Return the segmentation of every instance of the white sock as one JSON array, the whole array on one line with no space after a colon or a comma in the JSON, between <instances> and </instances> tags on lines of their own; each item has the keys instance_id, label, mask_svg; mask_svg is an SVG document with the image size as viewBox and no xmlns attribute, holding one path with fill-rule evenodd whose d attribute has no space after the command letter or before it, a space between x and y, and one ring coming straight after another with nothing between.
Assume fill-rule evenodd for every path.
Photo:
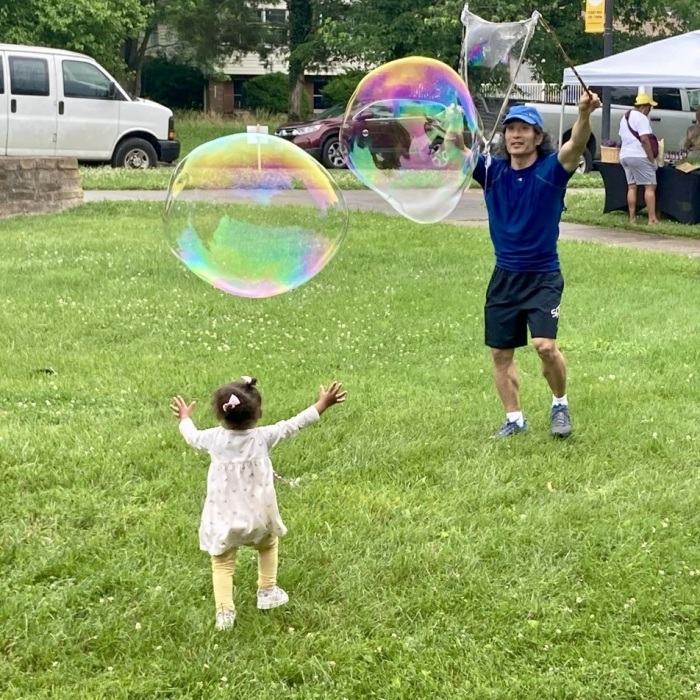
<instances>
[{"instance_id":1,"label":"white sock","mask_svg":"<svg viewBox=\"0 0 700 700\"><path fill-rule=\"evenodd\" d=\"M506 417L507 415L507 421L511 423L517 423L519 427L523 427L524 423L524 419L522 411L518 411L514 412L507 412Z\"/></svg>"},{"instance_id":2,"label":"white sock","mask_svg":"<svg viewBox=\"0 0 700 700\"><path fill-rule=\"evenodd\" d=\"M553 395L552 404L552 406L562 405L564 406L568 406L568 401L567 396L565 393L564 396L559 398Z\"/></svg>"}]
</instances>

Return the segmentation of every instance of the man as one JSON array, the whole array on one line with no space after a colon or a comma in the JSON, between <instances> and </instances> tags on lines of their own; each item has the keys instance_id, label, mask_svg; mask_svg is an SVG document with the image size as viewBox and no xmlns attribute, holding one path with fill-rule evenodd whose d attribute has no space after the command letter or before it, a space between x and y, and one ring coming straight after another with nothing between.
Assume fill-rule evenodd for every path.
<instances>
[{"instance_id":1,"label":"man","mask_svg":"<svg viewBox=\"0 0 700 700\"><path fill-rule=\"evenodd\" d=\"M550 151L541 116L532 106L513 106L503 120L504 157L480 158L473 177L484 189L491 237L495 252L496 266L487 290L485 309L485 341L492 351L495 384L506 413L506 420L494 437L506 437L525 431L527 426L519 400L519 378L514 359L515 349L527 345L529 328L533 345L542 362L544 375L552 391L551 435L568 438L572 431L566 388L566 367L564 359L556 344L561 299L564 283L559 264L557 245L567 183L576 170L591 133L590 114L601 105L597 95L584 93L579 104L579 113L569 141L556 153Z\"/></svg>"},{"instance_id":2,"label":"man","mask_svg":"<svg viewBox=\"0 0 700 700\"><path fill-rule=\"evenodd\" d=\"M636 99L634 108L625 114L620 121L619 134L621 141L620 162L625 172L628 186L627 199L630 223L636 223L637 192L638 186L644 186L644 197L648 215L648 220L651 225L659 223L656 213L656 164L652 149L650 137L652 130L648 115L657 104L649 95L639 94Z\"/></svg>"}]
</instances>

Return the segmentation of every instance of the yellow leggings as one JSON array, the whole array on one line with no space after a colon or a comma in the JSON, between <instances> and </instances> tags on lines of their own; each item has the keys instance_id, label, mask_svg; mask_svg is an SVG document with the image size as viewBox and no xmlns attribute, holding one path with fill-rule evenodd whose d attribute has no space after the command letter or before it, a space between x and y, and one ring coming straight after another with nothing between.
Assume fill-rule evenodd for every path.
<instances>
[{"instance_id":1,"label":"yellow leggings","mask_svg":"<svg viewBox=\"0 0 700 700\"><path fill-rule=\"evenodd\" d=\"M233 603L233 577L236 562L237 548L232 548L220 555L212 555L212 574L214 595L217 612L226 611L232 611L236 608ZM278 562L278 537L268 537L255 547L258 553L258 589L273 589L276 585Z\"/></svg>"}]
</instances>

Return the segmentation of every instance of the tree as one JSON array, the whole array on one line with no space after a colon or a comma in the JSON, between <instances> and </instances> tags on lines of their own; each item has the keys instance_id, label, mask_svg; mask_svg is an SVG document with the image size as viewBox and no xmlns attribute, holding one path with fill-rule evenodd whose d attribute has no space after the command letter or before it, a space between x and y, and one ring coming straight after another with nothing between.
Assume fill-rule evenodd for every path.
<instances>
[{"instance_id":1,"label":"tree","mask_svg":"<svg viewBox=\"0 0 700 700\"><path fill-rule=\"evenodd\" d=\"M430 0L354 0L322 24L321 32L330 52L345 59L366 59L375 65L410 55L422 55L440 59L457 69L463 29L460 18L464 0L444 0L440 4ZM499 22L526 19L537 9L552 27L573 62L579 63L597 59L603 56L603 35L585 34L583 18L584 0L542 0L526 2L519 0L473 0L468 4L471 11L487 20ZM650 27L661 36L689 31L700 24L700 4L695 0L616 0L614 44L616 53L649 41ZM527 58L539 79L554 82L560 81L565 63L559 49L543 28L539 26L530 45Z\"/></svg>"},{"instance_id":2,"label":"tree","mask_svg":"<svg viewBox=\"0 0 700 700\"><path fill-rule=\"evenodd\" d=\"M74 0L70 3L57 3L53 0L4 0L0 10L0 34L5 42L55 47L86 53L97 60L118 77L123 77L124 65L120 58L120 46L125 34L138 32L143 25L142 9L139 0L114 0L99 2L92 0Z\"/></svg>"},{"instance_id":3,"label":"tree","mask_svg":"<svg viewBox=\"0 0 700 700\"><path fill-rule=\"evenodd\" d=\"M131 77L131 91L138 95L141 90L141 71L148 48L162 51L167 55L177 53L179 59L188 61L207 72L214 72L219 60L263 47L266 29L259 20L257 13L258 2L254 0L137 0L141 5L143 22L138 31L125 35L122 47L122 57ZM153 45L152 38L158 28L163 28L164 43Z\"/></svg>"}]
</instances>

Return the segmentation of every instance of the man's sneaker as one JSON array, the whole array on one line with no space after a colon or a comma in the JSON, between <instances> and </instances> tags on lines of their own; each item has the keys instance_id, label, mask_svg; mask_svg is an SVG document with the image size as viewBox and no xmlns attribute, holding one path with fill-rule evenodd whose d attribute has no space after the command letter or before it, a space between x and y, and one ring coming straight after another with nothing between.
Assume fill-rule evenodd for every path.
<instances>
[{"instance_id":1,"label":"man's sneaker","mask_svg":"<svg viewBox=\"0 0 700 700\"><path fill-rule=\"evenodd\" d=\"M527 421L524 419L522 427L516 422L506 421L501 427L493 436L495 438L503 438L520 433L525 432L527 428Z\"/></svg>"},{"instance_id":2,"label":"man's sneaker","mask_svg":"<svg viewBox=\"0 0 700 700\"><path fill-rule=\"evenodd\" d=\"M571 435L572 431L572 426L568 406L566 405L556 405L552 407L551 414L551 427L550 432L553 437L565 438Z\"/></svg>"},{"instance_id":3,"label":"man's sneaker","mask_svg":"<svg viewBox=\"0 0 700 700\"><path fill-rule=\"evenodd\" d=\"M272 589L258 589L257 596L257 608L260 610L269 610L286 604L289 600L288 594L282 589L276 586Z\"/></svg>"},{"instance_id":4,"label":"man's sneaker","mask_svg":"<svg viewBox=\"0 0 700 700\"><path fill-rule=\"evenodd\" d=\"M222 631L232 629L234 625L236 617L236 611L221 611L216 614L216 630Z\"/></svg>"}]
</instances>

